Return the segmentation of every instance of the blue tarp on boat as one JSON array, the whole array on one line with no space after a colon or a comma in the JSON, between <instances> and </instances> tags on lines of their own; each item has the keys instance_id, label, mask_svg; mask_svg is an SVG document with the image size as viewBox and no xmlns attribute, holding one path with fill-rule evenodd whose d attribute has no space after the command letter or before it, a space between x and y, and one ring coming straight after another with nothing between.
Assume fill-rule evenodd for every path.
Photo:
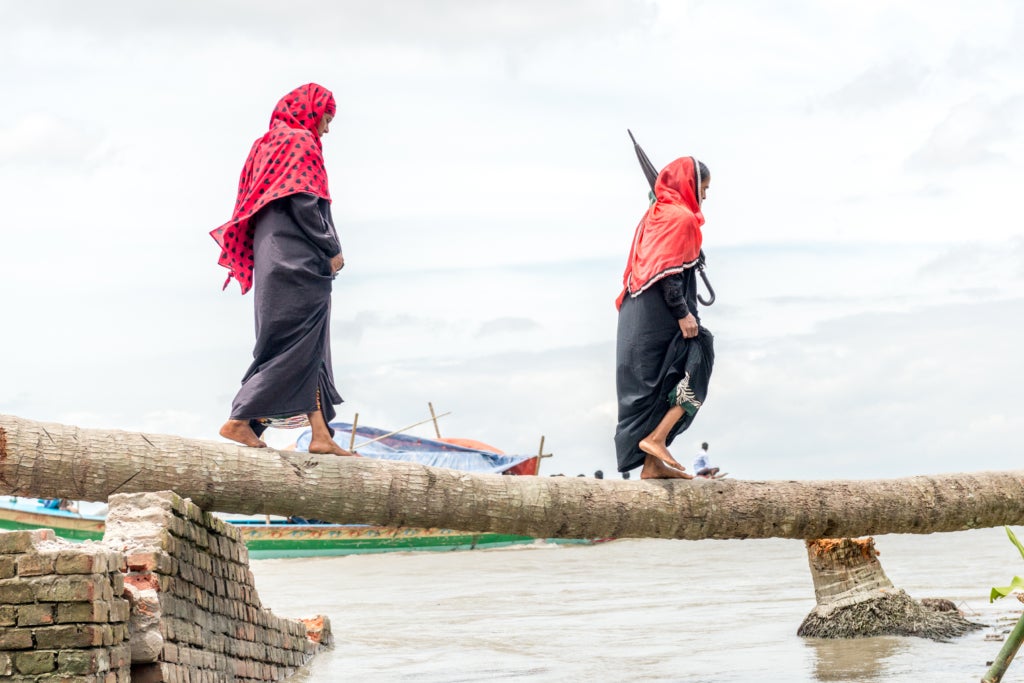
<instances>
[{"instance_id":1,"label":"blue tarp on boat","mask_svg":"<svg viewBox=\"0 0 1024 683\"><path fill-rule=\"evenodd\" d=\"M360 426L356 430L355 447L360 455L378 459L412 462L434 467L440 467L478 473L501 473L535 456L505 455L485 450L473 449L437 440L400 434L388 436L378 441L361 446L366 442L388 434L386 430ZM352 428L351 423L333 422L329 425L335 430L334 440L346 450L350 447ZM311 430L306 429L300 435L296 443L296 451L307 452L311 438Z\"/></svg>"}]
</instances>

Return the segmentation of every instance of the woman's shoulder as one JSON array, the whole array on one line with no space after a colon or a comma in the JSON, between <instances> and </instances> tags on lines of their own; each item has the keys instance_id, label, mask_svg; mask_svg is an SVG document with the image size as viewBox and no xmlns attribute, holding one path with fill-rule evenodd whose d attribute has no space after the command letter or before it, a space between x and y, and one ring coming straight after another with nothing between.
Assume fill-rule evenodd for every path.
<instances>
[{"instance_id":1,"label":"woman's shoulder","mask_svg":"<svg viewBox=\"0 0 1024 683\"><path fill-rule=\"evenodd\" d=\"M649 229L653 228L658 230L672 231L682 227L699 229L701 223L693 212L686 206L675 203L665 203L659 202L651 207L647 222Z\"/></svg>"},{"instance_id":2,"label":"woman's shoulder","mask_svg":"<svg viewBox=\"0 0 1024 683\"><path fill-rule=\"evenodd\" d=\"M265 135L261 138L256 140L258 144L260 140L277 142L292 141L307 141L312 143L318 139L315 133L305 128L294 128L280 121L275 123Z\"/></svg>"},{"instance_id":3,"label":"woman's shoulder","mask_svg":"<svg viewBox=\"0 0 1024 683\"><path fill-rule=\"evenodd\" d=\"M675 202L663 202L659 201L655 206L662 212L664 216L668 217L670 216L677 219L689 219L696 220L696 214L688 207L684 204Z\"/></svg>"},{"instance_id":4,"label":"woman's shoulder","mask_svg":"<svg viewBox=\"0 0 1024 683\"><path fill-rule=\"evenodd\" d=\"M317 139L316 135L309 130L296 128L287 127L282 133L281 139L290 143L303 142L313 145Z\"/></svg>"}]
</instances>

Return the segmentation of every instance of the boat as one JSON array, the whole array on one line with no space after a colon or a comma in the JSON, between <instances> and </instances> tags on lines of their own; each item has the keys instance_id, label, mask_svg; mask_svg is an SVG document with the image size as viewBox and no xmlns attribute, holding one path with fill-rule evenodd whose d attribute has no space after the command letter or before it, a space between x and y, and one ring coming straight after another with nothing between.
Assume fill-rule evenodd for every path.
<instances>
[{"instance_id":1,"label":"boat","mask_svg":"<svg viewBox=\"0 0 1024 683\"><path fill-rule=\"evenodd\" d=\"M268 516L243 516L217 513L226 521L238 528L252 559L329 556L396 551L423 551L466 550L530 544L591 544L589 539L544 539L510 534L469 532L449 529L325 523L314 520ZM542 455L507 455L484 443L467 439L429 439L340 422L331 424L337 442L345 448L352 446L364 457L411 462L472 472L517 475L537 475ZM0 529L11 530L52 528L56 535L73 541L100 540L103 536L106 505L98 503L77 503L78 511L48 507L49 502L41 499L1 498L0 503ZM307 429L289 449L307 451L310 433Z\"/></svg>"},{"instance_id":2,"label":"boat","mask_svg":"<svg viewBox=\"0 0 1024 683\"><path fill-rule=\"evenodd\" d=\"M0 498L0 530L32 530L44 528L53 529L58 536L73 541L101 540L104 532L104 520L106 507L103 503L93 506L83 503L77 503L83 511L78 512L50 507L45 499L22 498L13 496L6 498Z\"/></svg>"}]
</instances>

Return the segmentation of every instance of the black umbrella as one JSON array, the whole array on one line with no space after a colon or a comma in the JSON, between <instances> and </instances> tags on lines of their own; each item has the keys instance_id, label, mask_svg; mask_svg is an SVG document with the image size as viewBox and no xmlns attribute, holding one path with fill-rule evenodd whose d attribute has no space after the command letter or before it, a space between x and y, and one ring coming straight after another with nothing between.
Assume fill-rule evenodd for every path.
<instances>
[{"instance_id":1,"label":"black umbrella","mask_svg":"<svg viewBox=\"0 0 1024 683\"><path fill-rule=\"evenodd\" d=\"M633 143L635 152L643 172L648 182L653 193L659 173L644 151L637 142L631 131L632 130L626 129ZM705 272L705 255L701 249L697 266L698 272L706 287L709 293L709 297L706 301L698 292L697 298L703 305L708 306L712 305L716 301L716 296Z\"/></svg>"},{"instance_id":2,"label":"black umbrella","mask_svg":"<svg viewBox=\"0 0 1024 683\"><path fill-rule=\"evenodd\" d=\"M659 173L637 142L631 131L627 129L634 146L637 157L644 174L653 192Z\"/></svg>"}]
</instances>

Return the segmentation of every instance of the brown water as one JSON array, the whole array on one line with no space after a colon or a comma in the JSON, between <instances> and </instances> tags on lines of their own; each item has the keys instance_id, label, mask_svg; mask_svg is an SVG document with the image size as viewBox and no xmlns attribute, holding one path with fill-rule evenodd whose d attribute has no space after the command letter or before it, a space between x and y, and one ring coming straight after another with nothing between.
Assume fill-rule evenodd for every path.
<instances>
[{"instance_id":1,"label":"brown water","mask_svg":"<svg viewBox=\"0 0 1024 683\"><path fill-rule=\"evenodd\" d=\"M948 643L892 637L837 641L797 638L796 629L815 603L803 543L789 540L709 541L621 540L594 546L536 546L483 551L370 555L325 559L255 561L253 567L264 605L285 616L329 615L337 641L335 649L318 656L296 681L468 681L491 680L581 681L978 681L1002 645L984 636L1009 630L1021 609L1016 599L988 604L989 587L1007 584L1014 574L1024 574L1024 562L1000 528L926 536L883 536L876 539L883 567L895 585L916 597L945 597L957 602L970 618L991 626ZM1023 657L1005 679L1024 681Z\"/></svg>"}]
</instances>

